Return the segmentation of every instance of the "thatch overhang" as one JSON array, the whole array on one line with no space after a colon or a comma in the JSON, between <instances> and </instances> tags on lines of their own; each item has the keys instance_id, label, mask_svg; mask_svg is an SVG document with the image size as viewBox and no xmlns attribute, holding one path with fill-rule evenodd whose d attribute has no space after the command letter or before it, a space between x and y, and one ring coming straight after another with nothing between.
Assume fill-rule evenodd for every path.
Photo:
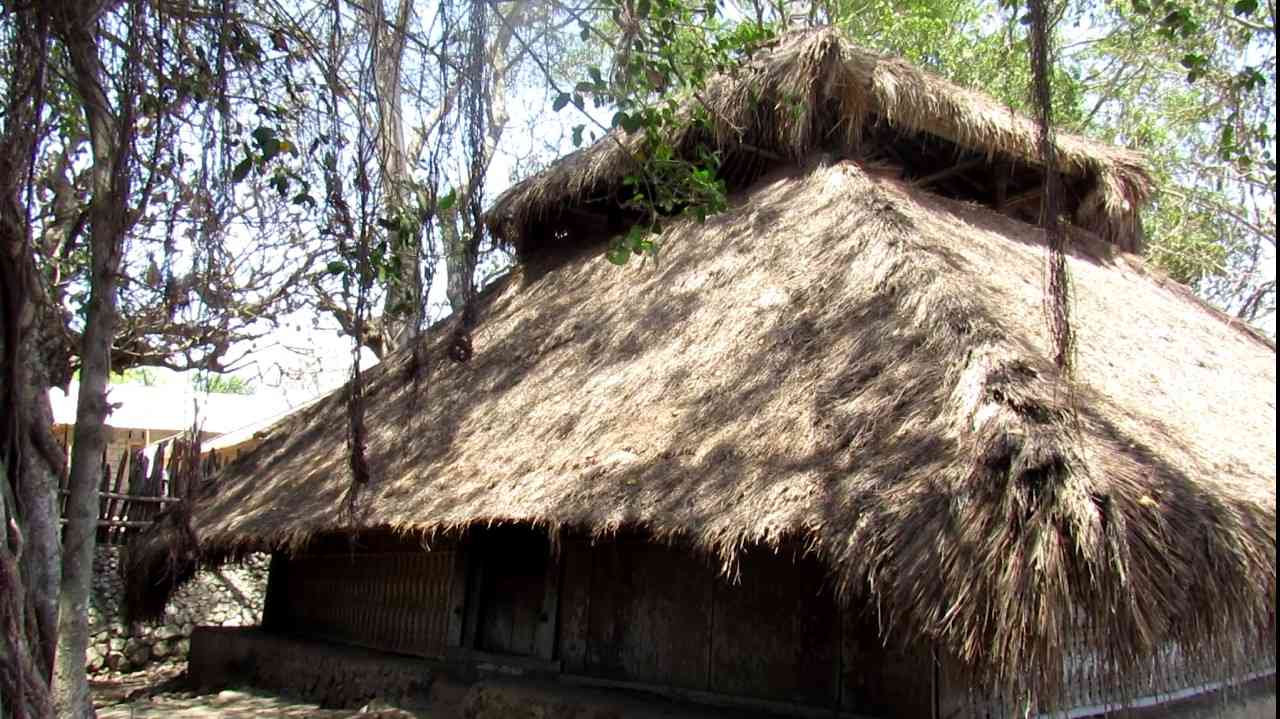
<instances>
[{"instance_id":1,"label":"thatch overhang","mask_svg":"<svg viewBox=\"0 0 1280 719\"><path fill-rule=\"evenodd\" d=\"M883 56L851 44L832 28L788 33L732 73L713 78L699 96L684 103L686 115L701 109L709 118L709 127L691 123L669 140L682 156L695 158L699 147L720 152L723 176L731 189L745 188L766 172L823 150L838 159L888 163L905 179L948 195L984 204L1016 217L1036 217L1040 211L1039 191L1044 173L1035 122L983 94L962 88L897 58ZM636 172L644 135L616 130L592 145L562 159L503 193L486 216L490 234L527 257L552 244L572 243L605 229L615 230L634 219L618 208L625 196L623 178ZM1143 241L1138 212L1154 191L1152 181L1138 153L1061 132L1056 138L1057 168L1066 189L1065 207L1071 221L1129 252L1140 251Z\"/></svg>"},{"instance_id":2,"label":"thatch overhang","mask_svg":"<svg viewBox=\"0 0 1280 719\"><path fill-rule=\"evenodd\" d=\"M1139 670L1169 644L1206 665L1229 667L1274 646L1276 587L1275 347L1129 255L1085 232L1074 232L1068 262L1075 289L1072 315L1079 337L1077 379L1069 385L1052 365L1043 315L1045 242L1038 229L985 208L944 198L844 161L831 167L775 173L734 198L728 211L705 222L676 221L656 263L618 268L601 259L603 243L579 247L571 257L532 259L482 293L475 355L467 365L447 360L451 325L429 332L419 364L410 353L393 355L367 376L368 460L373 479L350 516L343 508L348 486L344 398L340 392L292 416L256 449L221 471L219 492L195 507L193 523L205 556L302 547L317 534L379 527L431 535L503 522L598 535L635 530L693 545L731 567L741 546L798 541L823 560L842 596L875 602L888 638L929 643L987 683L1052 694L1067 653L1092 652L1117 675Z\"/></svg>"}]
</instances>

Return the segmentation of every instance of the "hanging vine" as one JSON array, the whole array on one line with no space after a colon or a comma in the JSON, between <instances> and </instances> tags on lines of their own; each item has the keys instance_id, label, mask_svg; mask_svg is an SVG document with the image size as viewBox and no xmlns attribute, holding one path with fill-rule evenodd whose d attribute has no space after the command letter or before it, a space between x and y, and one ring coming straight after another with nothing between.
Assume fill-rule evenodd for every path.
<instances>
[{"instance_id":1,"label":"hanging vine","mask_svg":"<svg viewBox=\"0 0 1280 719\"><path fill-rule=\"evenodd\" d=\"M1053 58L1050 25L1050 0L1029 0L1029 9L1032 76L1032 100L1039 131L1039 146L1044 173L1043 186L1042 224L1049 246L1045 304L1055 365L1069 378L1073 370L1075 341L1070 314L1070 277L1065 258L1067 235L1060 221L1062 189L1057 160L1052 103L1051 78Z\"/></svg>"},{"instance_id":2,"label":"hanging vine","mask_svg":"<svg viewBox=\"0 0 1280 719\"><path fill-rule=\"evenodd\" d=\"M466 124L464 155L468 164L466 203L464 210L469 216L470 232L463 242L463 308L450 345L450 357L461 364L469 361L474 352L472 332L476 322L475 289L474 277L484 224L482 220L484 197L485 175L488 159L485 143L486 124L491 112L490 75L492 71L487 60L488 0L470 0L470 7L466 46L467 62L462 107Z\"/></svg>"}]
</instances>

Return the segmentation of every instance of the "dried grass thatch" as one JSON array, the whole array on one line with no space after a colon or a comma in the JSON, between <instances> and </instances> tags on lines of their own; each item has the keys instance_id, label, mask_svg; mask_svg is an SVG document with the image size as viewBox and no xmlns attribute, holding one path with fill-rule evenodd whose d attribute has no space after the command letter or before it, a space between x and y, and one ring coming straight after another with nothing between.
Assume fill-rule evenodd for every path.
<instances>
[{"instance_id":1,"label":"dried grass thatch","mask_svg":"<svg viewBox=\"0 0 1280 719\"><path fill-rule=\"evenodd\" d=\"M799 159L819 148L838 147L846 157L860 157L863 143L883 128L951 147L953 154L984 157L1007 175L1011 166L1040 168L1035 122L978 92L963 89L901 60L859 49L830 28L790 33L734 74L714 78L700 95L713 122L709 132L692 124L670 141L689 154L701 142L724 151L726 165L745 155ZM490 233L526 254L550 240L565 211L603 201L607 206L627 175L635 171L635 157L641 149L641 134L629 135L615 131L590 147L563 158L543 172L514 186L499 198L487 216ZM1074 223L1129 251L1137 251L1142 243L1137 213L1152 193L1152 181L1137 153L1061 132L1057 137L1058 168L1074 191Z\"/></svg>"},{"instance_id":2,"label":"dried grass thatch","mask_svg":"<svg viewBox=\"0 0 1280 719\"><path fill-rule=\"evenodd\" d=\"M948 200L845 163L807 173L783 173L760 183L707 224L675 223L657 264L620 270L599 258L599 244L556 262L531 262L486 290L471 363L447 361L448 326L426 337L428 363L416 384L410 354L391 356L368 383L368 459L374 480L363 497L368 524L427 534L511 522L605 535L628 528L691 543L731 565L740 546L799 539L821 558L845 597L869 597L882 611L887 632L936 646L987 685L1051 695L1068 651L1094 651L1119 676L1172 642L1201 662L1221 667L1273 641L1276 592L1275 348L1126 254L1077 232L1070 258L1079 342L1077 385L1069 392L1050 363L1042 313L1044 244L1039 230L988 210ZM222 471L220 492L197 507L194 522L205 552L303 546L314 534L350 528L341 500L348 484L340 393L294 415L257 449Z\"/></svg>"},{"instance_id":3,"label":"dried grass thatch","mask_svg":"<svg viewBox=\"0 0 1280 719\"><path fill-rule=\"evenodd\" d=\"M191 508L186 502L176 504L156 517L155 521L130 543L124 568L124 610L130 621L157 621L163 617L169 599L174 592L194 576L199 566L200 550L198 539L191 527Z\"/></svg>"}]
</instances>

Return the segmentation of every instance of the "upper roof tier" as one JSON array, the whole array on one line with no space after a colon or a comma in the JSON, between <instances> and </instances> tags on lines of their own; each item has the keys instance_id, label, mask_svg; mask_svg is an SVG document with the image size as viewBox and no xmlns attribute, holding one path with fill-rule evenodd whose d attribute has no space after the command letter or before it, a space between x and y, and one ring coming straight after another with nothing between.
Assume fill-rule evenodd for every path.
<instances>
[{"instance_id":1,"label":"upper roof tier","mask_svg":"<svg viewBox=\"0 0 1280 719\"><path fill-rule=\"evenodd\" d=\"M833 152L832 160L851 159L868 164L890 164L901 177L943 195L981 203L1030 221L1038 217L1043 170L1036 122L985 94L965 89L901 60L860 49L831 28L791 32L733 72L713 77L696 102L707 110L710 127L690 122L670 139L679 152L694 157L698 147L709 145L721 153L721 173L732 190L747 186L781 163L800 161L814 152ZM635 170L644 135L615 130L589 147L573 153L501 194L485 219L491 234L526 257L552 244L602 238L625 227L629 218L621 203L624 178ZM1152 180L1139 153L1061 132L1056 136L1057 168L1066 186L1065 207L1071 222L1130 252L1139 251L1143 242L1137 212L1152 194Z\"/></svg>"}]
</instances>

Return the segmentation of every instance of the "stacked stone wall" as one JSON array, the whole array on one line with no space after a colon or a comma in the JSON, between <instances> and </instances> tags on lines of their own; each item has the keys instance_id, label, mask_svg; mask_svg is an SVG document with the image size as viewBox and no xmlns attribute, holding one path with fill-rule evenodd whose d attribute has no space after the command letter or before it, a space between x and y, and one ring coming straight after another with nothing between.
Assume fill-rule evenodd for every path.
<instances>
[{"instance_id":1,"label":"stacked stone wall","mask_svg":"<svg viewBox=\"0 0 1280 719\"><path fill-rule=\"evenodd\" d=\"M163 620L153 624L126 621L123 608L124 586L122 572L126 549L114 546L100 546L96 548L93 584L89 612L91 638L86 660L90 675L141 670L153 663L185 660L194 626L216 626L231 627L254 626L260 623L269 559L267 555L252 555L241 564L225 566L217 570L202 571L175 593L166 609Z\"/></svg>"}]
</instances>

